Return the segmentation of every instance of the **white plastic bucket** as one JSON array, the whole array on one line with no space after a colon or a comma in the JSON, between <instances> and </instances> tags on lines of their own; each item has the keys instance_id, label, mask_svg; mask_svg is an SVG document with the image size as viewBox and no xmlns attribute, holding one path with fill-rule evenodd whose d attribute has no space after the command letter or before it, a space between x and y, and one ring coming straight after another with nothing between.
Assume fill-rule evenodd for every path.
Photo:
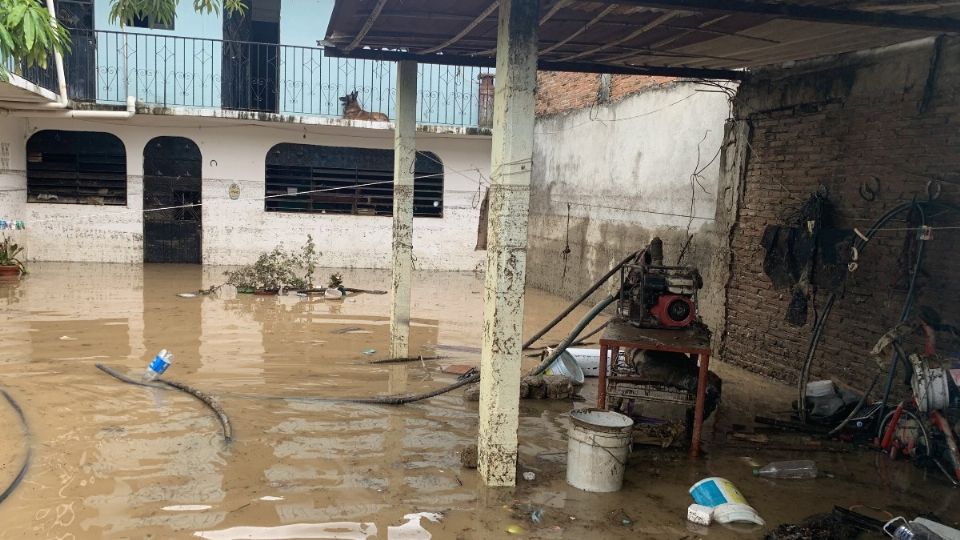
<instances>
[{"instance_id":1,"label":"white plastic bucket","mask_svg":"<svg viewBox=\"0 0 960 540\"><path fill-rule=\"evenodd\" d=\"M574 410L570 413L571 423L568 435L567 481L572 487L591 492L613 492L621 490L630 441L633 420L626 416L615 412L590 408Z\"/></svg>"},{"instance_id":2,"label":"white plastic bucket","mask_svg":"<svg viewBox=\"0 0 960 540\"><path fill-rule=\"evenodd\" d=\"M569 354L581 369L585 377L598 377L599 373L600 353L599 349L583 348L570 348L565 349L564 354ZM611 371L611 364L617 362L608 362L607 369L608 376ZM618 357L623 358L624 354L622 350Z\"/></svg>"},{"instance_id":3,"label":"white plastic bucket","mask_svg":"<svg viewBox=\"0 0 960 540\"><path fill-rule=\"evenodd\" d=\"M575 384L580 385L584 384L585 377L583 371L580 367L575 359L565 350L550 364L544 372L547 375L562 375L568 377Z\"/></svg>"}]
</instances>

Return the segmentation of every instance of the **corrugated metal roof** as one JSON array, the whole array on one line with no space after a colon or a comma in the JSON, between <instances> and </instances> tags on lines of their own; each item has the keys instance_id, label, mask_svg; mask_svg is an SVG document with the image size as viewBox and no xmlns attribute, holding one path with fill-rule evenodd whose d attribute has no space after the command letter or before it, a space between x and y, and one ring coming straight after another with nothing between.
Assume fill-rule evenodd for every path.
<instances>
[{"instance_id":1,"label":"corrugated metal roof","mask_svg":"<svg viewBox=\"0 0 960 540\"><path fill-rule=\"evenodd\" d=\"M539 49L541 68L582 71L721 76L728 72L905 42L941 33L960 33L960 0L814 0L787 2L752 2L744 0L630 0L612 1L542 0L540 10ZM325 40L335 55L396 59L411 58L426 62L491 65L495 56L498 4L495 0L337 0Z\"/></svg>"}]
</instances>

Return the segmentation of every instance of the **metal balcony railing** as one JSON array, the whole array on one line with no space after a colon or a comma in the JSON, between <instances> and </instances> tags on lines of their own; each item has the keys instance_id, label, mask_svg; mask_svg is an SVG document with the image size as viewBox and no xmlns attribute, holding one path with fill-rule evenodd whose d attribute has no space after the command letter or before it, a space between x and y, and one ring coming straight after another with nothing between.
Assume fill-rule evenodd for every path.
<instances>
[{"instance_id":1,"label":"metal balcony railing","mask_svg":"<svg viewBox=\"0 0 960 540\"><path fill-rule=\"evenodd\" d=\"M295 115L342 116L340 98L356 90L363 110L384 113L392 120L395 116L396 64L392 62L327 57L321 48L132 33L128 32L71 30L72 48L65 58L65 71L71 100L108 104L125 104L127 96L135 96L140 103L162 107L210 108ZM421 64L418 68L418 123L489 128L492 118L493 80L491 68ZM52 59L49 68L18 70L13 62L7 68L40 86L57 91Z\"/></svg>"}]
</instances>

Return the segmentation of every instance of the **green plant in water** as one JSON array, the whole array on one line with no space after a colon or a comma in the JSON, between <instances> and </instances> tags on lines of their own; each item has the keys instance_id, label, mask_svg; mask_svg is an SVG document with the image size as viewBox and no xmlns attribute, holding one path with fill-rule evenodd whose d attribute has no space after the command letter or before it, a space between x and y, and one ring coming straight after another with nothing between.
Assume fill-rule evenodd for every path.
<instances>
[{"instance_id":1,"label":"green plant in water","mask_svg":"<svg viewBox=\"0 0 960 540\"><path fill-rule=\"evenodd\" d=\"M317 265L319 253L316 249L312 237L308 236L307 241L299 252L287 251L278 246L269 252L261 254L253 264L246 265L236 270L225 273L228 283L240 289L269 290L277 290L282 288L295 289L306 289L311 287L312 277Z\"/></svg>"},{"instance_id":2,"label":"green plant in water","mask_svg":"<svg viewBox=\"0 0 960 540\"><path fill-rule=\"evenodd\" d=\"M0 266L14 266L18 268L21 273L26 273L25 264L20 260L19 256L23 251L23 247L17 244L12 242L10 238L5 236L2 243L0 246Z\"/></svg>"},{"instance_id":3,"label":"green plant in water","mask_svg":"<svg viewBox=\"0 0 960 540\"><path fill-rule=\"evenodd\" d=\"M302 253L303 263L305 267L306 273L307 288L313 288L313 277L317 264L318 254L312 235L307 234L307 240L302 249Z\"/></svg>"}]
</instances>

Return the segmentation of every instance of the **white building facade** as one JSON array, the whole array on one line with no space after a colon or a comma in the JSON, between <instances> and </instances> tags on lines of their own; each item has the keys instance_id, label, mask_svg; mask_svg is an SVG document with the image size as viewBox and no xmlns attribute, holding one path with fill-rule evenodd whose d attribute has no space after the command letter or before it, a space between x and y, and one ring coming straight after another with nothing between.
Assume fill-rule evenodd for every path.
<instances>
[{"instance_id":1,"label":"white building facade","mask_svg":"<svg viewBox=\"0 0 960 540\"><path fill-rule=\"evenodd\" d=\"M324 57L323 48L302 46L309 32L302 19L329 16L325 2L270 2L254 0L245 18L217 16L207 19L182 8L173 29L164 29L144 20L141 27L117 28L106 21L107 2L78 3L58 18L72 29L73 48L65 58L66 110L55 109L60 83L54 69L25 68L8 59L6 68L17 75L0 87L0 220L25 225L0 231L26 246L27 259L36 261L171 262L231 265L247 263L275 247L298 248L312 235L326 267L390 268L396 67L394 63ZM417 156L415 176L414 258L417 269L475 270L484 258L476 248L480 206L489 178L492 76L480 68L419 65ZM388 121L345 120L339 97L355 91L364 110L386 114ZM129 114L117 114L130 97L137 105ZM293 45L280 44L285 34L295 41Z\"/></svg>"}]
</instances>

